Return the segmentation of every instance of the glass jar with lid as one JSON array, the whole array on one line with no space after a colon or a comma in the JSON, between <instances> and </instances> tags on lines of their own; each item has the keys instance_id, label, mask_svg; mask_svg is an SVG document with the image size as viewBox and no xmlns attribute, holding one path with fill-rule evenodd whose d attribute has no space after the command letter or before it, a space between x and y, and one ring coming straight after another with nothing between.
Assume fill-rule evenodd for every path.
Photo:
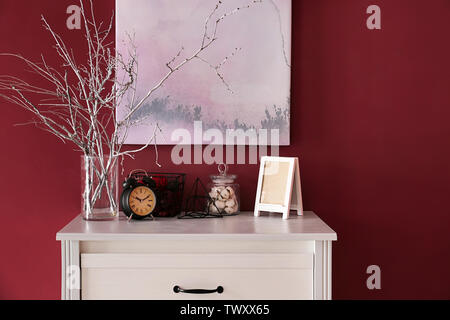
<instances>
[{"instance_id":1,"label":"glass jar with lid","mask_svg":"<svg viewBox=\"0 0 450 320\"><path fill-rule=\"evenodd\" d=\"M228 168L226 164L219 164L219 174L210 176L211 181L208 185L208 189L210 200L208 204L207 212L211 214L224 215L235 215L239 213L240 209L240 188L238 183L236 183L237 175L229 174L227 172Z\"/></svg>"}]
</instances>

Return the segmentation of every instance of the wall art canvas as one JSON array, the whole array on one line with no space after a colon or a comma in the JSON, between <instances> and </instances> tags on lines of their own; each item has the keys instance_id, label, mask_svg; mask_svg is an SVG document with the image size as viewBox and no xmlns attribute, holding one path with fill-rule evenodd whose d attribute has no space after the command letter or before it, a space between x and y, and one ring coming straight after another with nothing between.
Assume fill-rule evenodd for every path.
<instances>
[{"instance_id":1,"label":"wall art canvas","mask_svg":"<svg viewBox=\"0 0 450 320\"><path fill-rule=\"evenodd\" d=\"M145 96L150 88L156 86L174 68L194 55L205 43L214 38L210 45L178 70L172 73L133 116L134 120L145 119L126 135L126 144L145 144L157 125L161 130L157 136L157 144L245 144L249 145L264 144L264 137L256 139L251 138L253 133L265 133L269 145L290 145L291 31L292 0L116 0L116 43L118 51L125 53L130 49L127 40L130 36L134 39L138 60L138 76L137 97ZM118 109L118 118L123 117L130 99L123 99ZM230 143L226 135L245 136ZM219 132L223 138L218 138Z\"/></svg>"}]
</instances>

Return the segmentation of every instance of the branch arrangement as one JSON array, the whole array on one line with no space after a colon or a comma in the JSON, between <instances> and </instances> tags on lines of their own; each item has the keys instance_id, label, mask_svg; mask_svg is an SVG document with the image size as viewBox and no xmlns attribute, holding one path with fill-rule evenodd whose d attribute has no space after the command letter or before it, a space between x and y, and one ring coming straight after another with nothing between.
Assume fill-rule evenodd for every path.
<instances>
[{"instance_id":1,"label":"branch arrangement","mask_svg":"<svg viewBox=\"0 0 450 320\"><path fill-rule=\"evenodd\" d=\"M137 49L131 35L127 44L128 52L116 52L114 42L110 40L113 27L113 16L107 24L96 22L92 0L89 0L89 8L80 0L81 14L87 48L86 62L79 63L60 35L55 32L42 15L43 26L51 35L57 53L62 62L59 68L49 66L42 54L40 62L34 62L18 54L0 54L2 56L16 57L42 79L38 86L13 76L0 75L0 97L33 113L35 117L31 124L53 134L65 143L70 141L87 157L108 159L100 164L100 171L95 173L101 182L96 190L88 190L89 194L93 193L96 201L107 181L108 170L115 165L118 158L126 156L132 157L136 153L143 150L153 143L156 145L156 137L161 129L156 124L154 130L146 145L130 150L124 150L124 144L130 129L146 119L136 119L132 117L156 91L162 87L166 81L192 61L197 60L207 64L229 91L232 91L221 72L221 67L241 49L237 47L216 66L202 57L203 53L217 41L219 27L225 19L264 0L253 0L246 5L219 15L224 0L218 1L206 19L198 48L184 57L184 47L167 64L168 72L140 98L137 97L138 68ZM126 104L126 113L122 118L117 119L117 108Z\"/></svg>"}]
</instances>

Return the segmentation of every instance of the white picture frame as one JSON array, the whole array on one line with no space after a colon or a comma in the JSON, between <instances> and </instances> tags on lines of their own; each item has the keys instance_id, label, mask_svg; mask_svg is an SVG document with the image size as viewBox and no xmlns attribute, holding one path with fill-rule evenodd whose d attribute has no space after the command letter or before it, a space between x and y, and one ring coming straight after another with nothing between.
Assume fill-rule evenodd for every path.
<instances>
[{"instance_id":1,"label":"white picture frame","mask_svg":"<svg viewBox=\"0 0 450 320\"><path fill-rule=\"evenodd\" d=\"M259 217L262 212L273 212L282 213L282 219L289 219L290 211L295 210L299 216L303 215L303 206L299 165L299 160L295 157L271 157L267 156L261 158L261 160L255 204L254 216Z\"/></svg>"}]
</instances>

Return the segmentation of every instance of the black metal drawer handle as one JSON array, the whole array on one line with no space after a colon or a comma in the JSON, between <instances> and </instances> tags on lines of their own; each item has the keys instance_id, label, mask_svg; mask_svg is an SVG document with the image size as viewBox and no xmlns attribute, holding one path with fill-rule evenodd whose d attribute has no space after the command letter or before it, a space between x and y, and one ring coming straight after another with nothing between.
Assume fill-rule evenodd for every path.
<instances>
[{"instance_id":1,"label":"black metal drawer handle","mask_svg":"<svg viewBox=\"0 0 450 320\"><path fill-rule=\"evenodd\" d=\"M181 287L177 286L176 285L173 289L174 292L177 293L196 294L208 294L217 293L221 294L224 292L224 288L221 286L219 286L215 289L210 290L204 289L182 289Z\"/></svg>"}]
</instances>

